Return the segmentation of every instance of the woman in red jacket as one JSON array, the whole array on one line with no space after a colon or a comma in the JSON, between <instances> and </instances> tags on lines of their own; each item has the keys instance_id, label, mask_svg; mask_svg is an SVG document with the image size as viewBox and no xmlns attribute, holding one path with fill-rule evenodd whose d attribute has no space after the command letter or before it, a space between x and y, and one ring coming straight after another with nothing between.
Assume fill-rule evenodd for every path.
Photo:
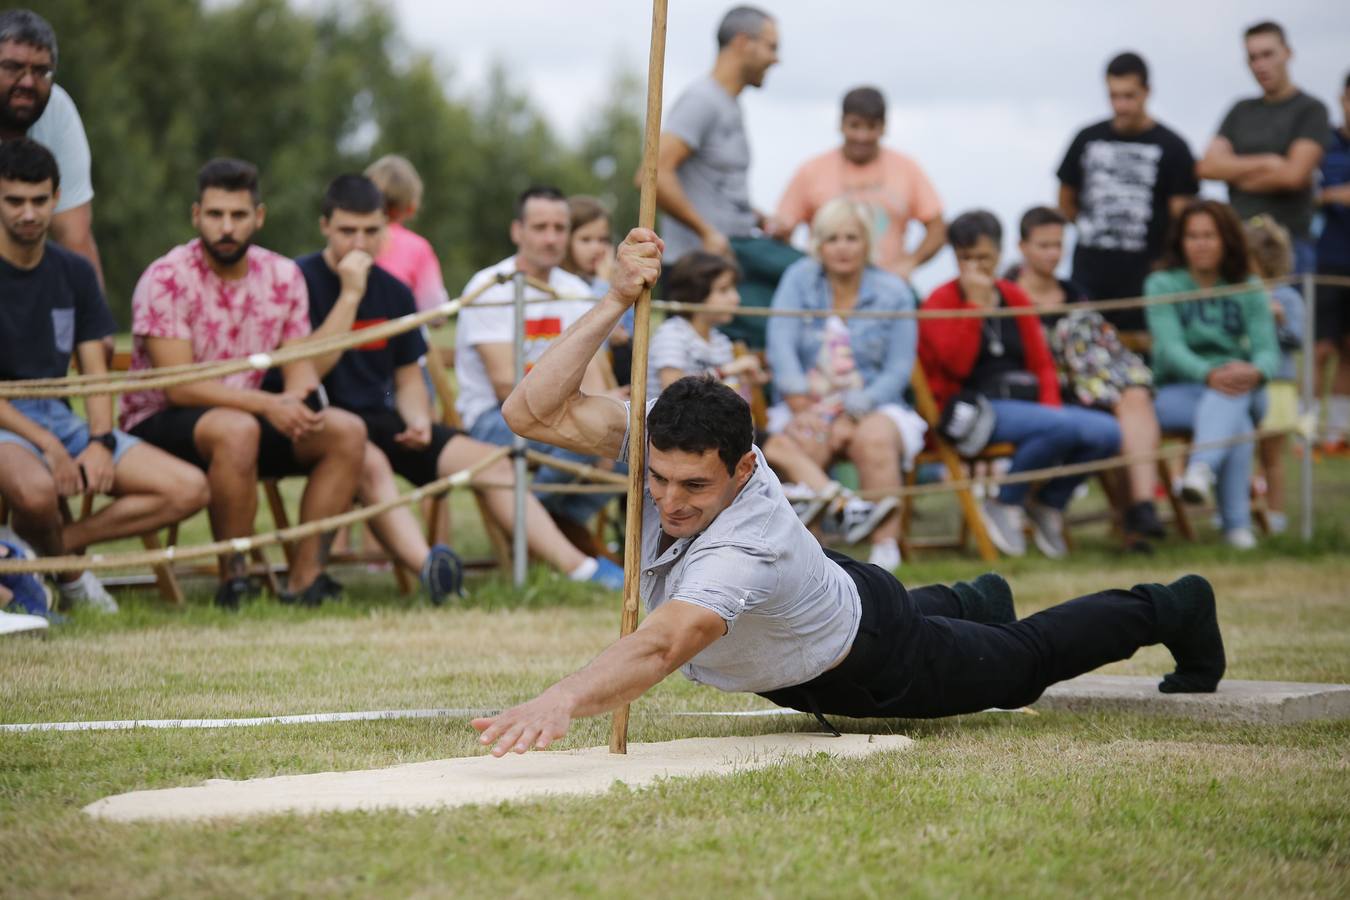
<instances>
[{"instance_id":1,"label":"woman in red jacket","mask_svg":"<svg viewBox=\"0 0 1350 900\"><path fill-rule=\"evenodd\" d=\"M963 388L987 396L996 416L990 441L1015 444L1011 473L1106 458L1119 450L1121 433L1115 418L1105 412L1061 403L1056 369L1032 302L1016 284L996 278L1003 230L994 214L979 209L957 217L949 226L948 238L956 255L960 277L937 288L922 306L926 309L1025 307L1032 313L1010 318L921 319L919 357L940 409ZM1023 513L1030 517L1037 546L1048 557L1059 558L1068 552L1063 535L1063 511L1084 475L1053 478L1039 485L1033 499L1029 483L1007 484L982 504L981 513L992 542L1007 555L1024 555Z\"/></svg>"}]
</instances>

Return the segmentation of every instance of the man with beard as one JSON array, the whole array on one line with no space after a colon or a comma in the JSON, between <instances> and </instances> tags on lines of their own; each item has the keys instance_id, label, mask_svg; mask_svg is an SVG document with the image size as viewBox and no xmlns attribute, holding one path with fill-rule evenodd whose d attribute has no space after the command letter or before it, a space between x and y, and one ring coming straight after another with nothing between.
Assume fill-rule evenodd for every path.
<instances>
[{"instance_id":1,"label":"man with beard","mask_svg":"<svg viewBox=\"0 0 1350 900\"><path fill-rule=\"evenodd\" d=\"M0 11L0 142L26 136L46 146L56 158L64 187L50 227L51 238L90 261L101 283L102 276L100 256L92 234L92 206L93 192L90 149L80 115L71 96L54 81L58 55L56 37L48 21L25 8Z\"/></svg>"},{"instance_id":2,"label":"man with beard","mask_svg":"<svg viewBox=\"0 0 1350 900\"><path fill-rule=\"evenodd\" d=\"M870 211L877 250L875 263L908 281L915 269L930 260L943 246L947 235L940 198L924 171L912 158L880 145L886 130L886 102L880 91L872 87L857 87L843 97L841 127L843 145L806 161L796 172L783 195L770 227L774 236L786 240L799 224L810 224L819 208L841 195L864 205ZM912 220L924 225L926 235L911 253L905 245L907 227Z\"/></svg>"},{"instance_id":3,"label":"man with beard","mask_svg":"<svg viewBox=\"0 0 1350 900\"><path fill-rule=\"evenodd\" d=\"M767 229L768 219L752 207L749 192L750 148L738 96L748 87L762 88L767 71L778 62L779 36L776 21L763 10L750 6L736 6L723 16L716 33L718 51L712 71L691 83L669 108L661 130L657 167L656 202L662 212L661 233L667 238L665 263L668 268L693 249L700 249L737 260L743 275L739 285L743 306L768 307L781 274L802 255L780 242L757 234L756 229ZM765 320L760 317L739 317L721 330L757 349L765 346Z\"/></svg>"},{"instance_id":4,"label":"man with beard","mask_svg":"<svg viewBox=\"0 0 1350 900\"><path fill-rule=\"evenodd\" d=\"M192 515L207 504L207 486L201 472L114 428L114 407L110 395L85 398L86 423L61 398L0 399L0 495L12 511L13 527L42 557L79 553L91 545L152 530ZM46 239L61 192L58 163L45 146L24 137L0 146L0 380L65 377L74 353L86 375L106 372L102 341L116 329L92 269L84 259ZM117 604L90 571L58 573L56 583L66 603L116 613ZM105 494L115 498L95 513L75 522L63 522L60 499L86 493ZM44 613L41 593L33 576L9 576L10 591L27 612Z\"/></svg>"},{"instance_id":5,"label":"man with beard","mask_svg":"<svg viewBox=\"0 0 1350 900\"><path fill-rule=\"evenodd\" d=\"M257 479L308 474L301 506L301 522L342 513L352 504L365 446L366 430L358 417L326 405L311 361L301 360L283 366L283 393L261 390L263 371L251 370L213 379L127 394L123 399L122 428L205 470L211 487L210 516L214 536L220 540L251 535L257 507ZM302 341L310 334L307 288L299 268L290 259L251 244L265 218L255 166L236 159L214 159L201 168L191 218L199 237L154 261L140 279L132 297L133 370L248 357ZM315 606L340 594L341 587L321 570L321 537L315 536L297 542L282 602ZM224 556L216 604L233 609L251 592L243 555L237 553Z\"/></svg>"}]
</instances>

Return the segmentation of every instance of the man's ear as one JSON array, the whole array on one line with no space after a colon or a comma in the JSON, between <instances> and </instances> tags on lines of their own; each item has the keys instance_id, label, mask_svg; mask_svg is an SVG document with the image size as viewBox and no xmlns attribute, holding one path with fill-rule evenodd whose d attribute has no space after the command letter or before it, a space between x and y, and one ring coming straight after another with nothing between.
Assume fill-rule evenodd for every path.
<instances>
[{"instance_id":1,"label":"man's ear","mask_svg":"<svg viewBox=\"0 0 1350 900\"><path fill-rule=\"evenodd\" d=\"M257 229L261 229L265 222L267 210L266 205L260 202L256 205L255 209L257 217Z\"/></svg>"},{"instance_id":2,"label":"man's ear","mask_svg":"<svg viewBox=\"0 0 1350 900\"><path fill-rule=\"evenodd\" d=\"M522 241L523 229L523 225L521 221L517 219L513 219L510 226L510 237L513 242L518 248Z\"/></svg>"},{"instance_id":3,"label":"man's ear","mask_svg":"<svg viewBox=\"0 0 1350 900\"><path fill-rule=\"evenodd\" d=\"M749 479L753 474L757 464L756 457L753 448L745 454L744 454L738 462L736 468L735 477L740 482L742 487Z\"/></svg>"}]
</instances>

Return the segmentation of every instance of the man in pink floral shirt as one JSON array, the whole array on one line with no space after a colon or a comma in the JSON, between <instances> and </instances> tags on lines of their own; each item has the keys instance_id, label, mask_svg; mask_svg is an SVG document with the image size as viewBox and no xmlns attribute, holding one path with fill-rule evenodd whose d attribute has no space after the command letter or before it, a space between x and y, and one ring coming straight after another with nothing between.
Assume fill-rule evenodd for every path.
<instances>
[{"instance_id":1,"label":"man in pink floral shirt","mask_svg":"<svg viewBox=\"0 0 1350 900\"><path fill-rule=\"evenodd\" d=\"M326 407L312 363L302 360L283 366L284 392L261 391L263 372L252 370L220 378L128 394L123 399L121 428L206 470L211 489L210 520L217 540L251 535L257 512L257 478L309 474L301 508L301 522L345 512L352 503L365 444L365 428L360 419L344 411ZM133 296L134 370L247 357L306 339L310 331L306 285L295 262L251 243L264 218L255 166L238 160L218 159L207 162L198 175L199 198L191 210L198 238L175 248L152 264L140 278ZM312 606L339 595L341 587L321 570L321 539L316 535L297 544L283 602ZM233 609L252 591L242 553L224 558L216 604Z\"/></svg>"}]
</instances>

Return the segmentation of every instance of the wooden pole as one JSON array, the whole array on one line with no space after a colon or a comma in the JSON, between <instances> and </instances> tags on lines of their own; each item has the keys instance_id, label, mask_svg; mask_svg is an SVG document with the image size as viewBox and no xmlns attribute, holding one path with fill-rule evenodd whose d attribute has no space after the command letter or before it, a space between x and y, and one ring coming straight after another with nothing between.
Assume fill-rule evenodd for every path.
<instances>
[{"instance_id":1,"label":"wooden pole","mask_svg":"<svg viewBox=\"0 0 1350 900\"><path fill-rule=\"evenodd\" d=\"M637 627L640 590L642 518L644 499L645 462L646 448L645 421L650 315L650 290L644 290L636 303L632 345L630 438L628 446L629 486L627 496L623 603L621 621L621 637L631 634ZM659 149L667 15L667 0L653 0L644 144L641 175L639 227L651 229L655 223L657 162ZM610 753L626 754L629 706L625 704L613 712Z\"/></svg>"}]
</instances>

